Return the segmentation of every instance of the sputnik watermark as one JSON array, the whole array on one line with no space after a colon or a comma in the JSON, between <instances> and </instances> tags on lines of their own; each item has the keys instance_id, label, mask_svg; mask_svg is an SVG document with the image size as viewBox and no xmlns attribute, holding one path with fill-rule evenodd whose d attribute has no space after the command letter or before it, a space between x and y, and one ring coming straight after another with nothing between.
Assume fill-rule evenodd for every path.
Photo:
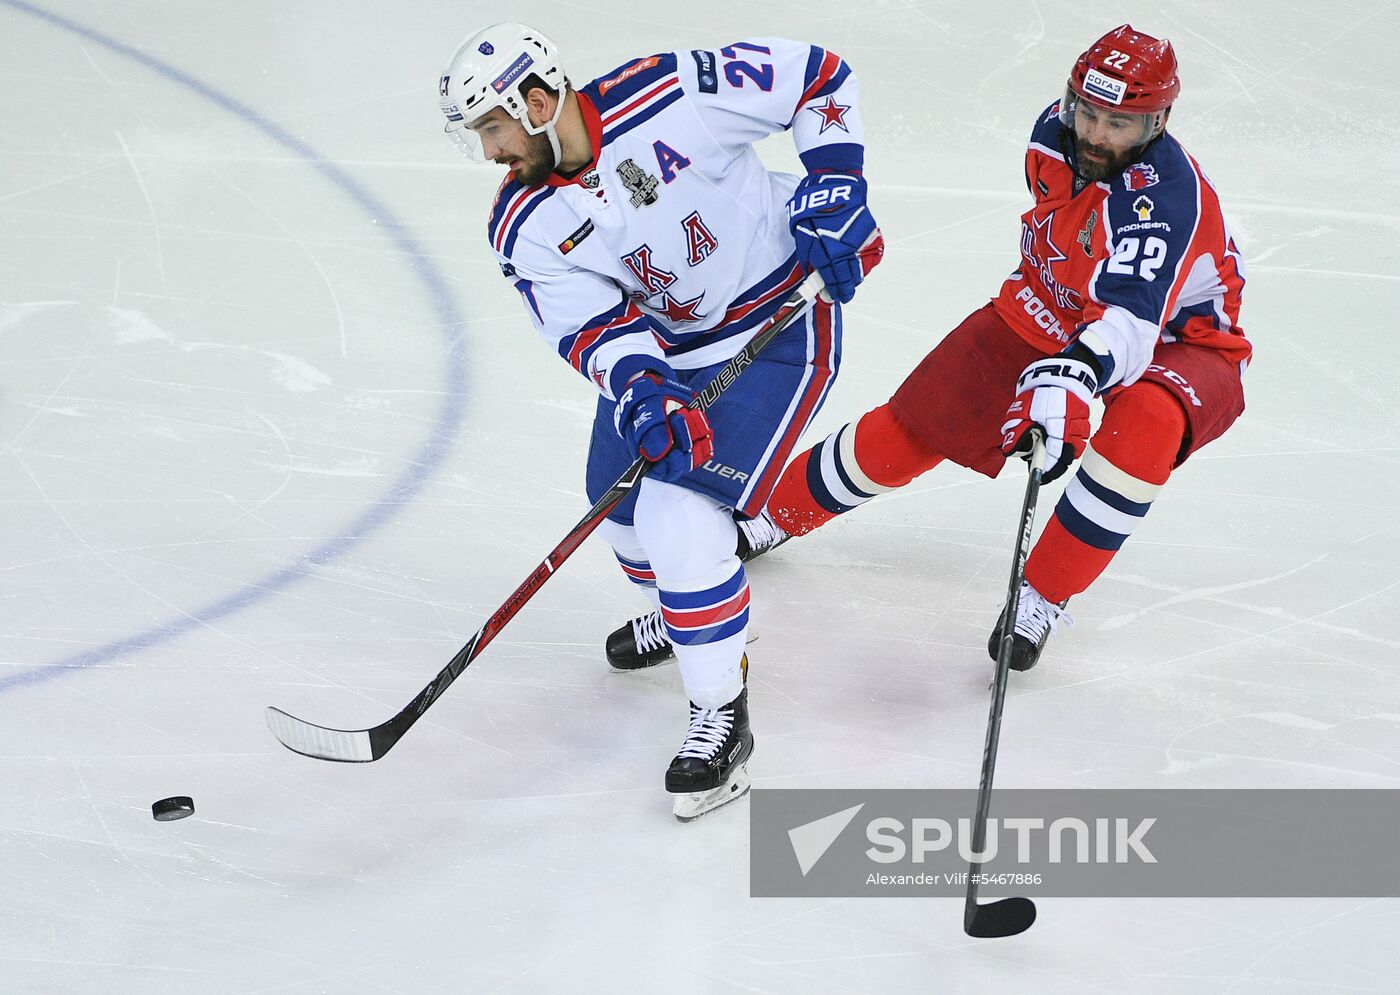
<instances>
[{"instance_id":1,"label":"sputnik watermark","mask_svg":"<svg viewBox=\"0 0 1400 995\"><path fill-rule=\"evenodd\" d=\"M1146 863L1157 863L1156 858L1144 844L1144 837L1157 820L1151 817L1134 820L1125 818L1085 820L1066 816L1047 823L1043 818L988 819L987 839L981 851L974 851L972 818L956 819L956 828L943 818L913 818L908 829L909 843L905 841L906 825L899 819L882 816L867 823L867 838L873 845L864 852L870 859L883 863L897 863L908 859L921 864L931 854L944 852L955 846L958 857L967 862L990 863L1002 852L999 843L1002 828L1015 834L1016 861L1028 864L1041 849L1035 834L1045 833L1044 851L1049 862L1058 864L1068 860L1084 863L1125 863L1134 858ZM1064 840L1071 838L1068 849Z\"/></svg>"},{"instance_id":2,"label":"sputnik watermark","mask_svg":"<svg viewBox=\"0 0 1400 995\"><path fill-rule=\"evenodd\" d=\"M788 830L788 836L801 873L804 877L827 851L863 807L863 803Z\"/></svg>"},{"instance_id":3,"label":"sputnik watermark","mask_svg":"<svg viewBox=\"0 0 1400 995\"><path fill-rule=\"evenodd\" d=\"M961 895L973 871L985 893L1054 896L1212 896L1255 897L1312 896L1400 897L1400 849L1394 846L1392 827L1400 823L1400 790L998 790L981 851L974 848L976 793L970 790L754 790L751 810L751 894L758 896L824 896Z\"/></svg>"},{"instance_id":4,"label":"sputnik watermark","mask_svg":"<svg viewBox=\"0 0 1400 995\"><path fill-rule=\"evenodd\" d=\"M1134 859L1147 863L1157 863L1157 859L1147 846L1144 839L1157 820L1153 816L1136 820L1099 818L1090 821L1066 816L1049 822L1042 818L989 819L986 840L980 852L974 848L972 819L913 818L908 824L894 817L877 817L865 823L865 839L872 845L863 851L870 860L883 864L924 863L932 856L953 851L964 863L989 863L998 857L1003 828L1014 835L1015 858L1018 863L1030 863L1040 851L1052 865L1070 861L1122 864ZM790 829L787 834L804 878L831 847L863 807L863 803ZM943 875L949 883L956 883L957 874ZM1043 847L1035 835L1046 834ZM960 880L965 884L968 872L962 872Z\"/></svg>"}]
</instances>

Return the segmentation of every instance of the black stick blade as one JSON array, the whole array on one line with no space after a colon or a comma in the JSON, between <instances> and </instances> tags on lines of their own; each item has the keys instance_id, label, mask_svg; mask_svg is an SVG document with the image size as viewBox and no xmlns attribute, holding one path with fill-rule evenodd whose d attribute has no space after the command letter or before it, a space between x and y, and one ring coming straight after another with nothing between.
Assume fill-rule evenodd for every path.
<instances>
[{"instance_id":1,"label":"black stick blade","mask_svg":"<svg viewBox=\"0 0 1400 995\"><path fill-rule=\"evenodd\" d=\"M1019 897L1011 897L984 905L974 905L967 910L964 926L965 932L971 936L981 938L996 938L1016 935L1028 929L1036 920L1036 907L1030 899Z\"/></svg>"}]
</instances>

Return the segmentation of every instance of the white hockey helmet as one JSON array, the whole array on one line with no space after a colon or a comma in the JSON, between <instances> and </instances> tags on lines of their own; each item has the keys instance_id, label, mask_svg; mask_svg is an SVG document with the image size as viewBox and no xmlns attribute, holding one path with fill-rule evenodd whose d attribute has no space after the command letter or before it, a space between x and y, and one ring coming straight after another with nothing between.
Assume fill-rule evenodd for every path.
<instances>
[{"instance_id":1,"label":"white hockey helmet","mask_svg":"<svg viewBox=\"0 0 1400 995\"><path fill-rule=\"evenodd\" d=\"M561 160L561 151L555 127L562 112L568 80L559 62L557 47L541 33L523 24L507 22L490 26L466 38L453 54L441 76L439 84L440 106L447 120L444 130L462 152L477 162L485 162L485 156L479 137L467 126L497 107L503 108L532 135L547 134L557 163ZM553 117L540 127L531 124L525 102L519 91L519 83L533 73L560 96Z\"/></svg>"}]
</instances>

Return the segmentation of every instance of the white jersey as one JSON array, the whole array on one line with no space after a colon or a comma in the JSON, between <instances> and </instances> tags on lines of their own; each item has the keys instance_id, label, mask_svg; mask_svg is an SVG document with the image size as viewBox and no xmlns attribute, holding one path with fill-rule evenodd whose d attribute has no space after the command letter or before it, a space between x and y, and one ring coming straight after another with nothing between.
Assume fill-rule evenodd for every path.
<instances>
[{"instance_id":1,"label":"white jersey","mask_svg":"<svg viewBox=\"0 0 1400 995\"><path fill-rule=\"evenodd\" d=\"M863 166L863 139L855 76L841 58L816 46L779 39L753 39L715 51L678 51L638 59L576 90L596 159L571 180L554 173L544 185L528 188L508 176L491 210L488 232L502 270L520 292L539 332L571 365L614 399L633 375L663 359L674 369L696 369L732 358L803 278L784 210L798 178L765 170L751 143L777 131L791 129L806 169L857 171Z\"/></svg>"}]
</instances>

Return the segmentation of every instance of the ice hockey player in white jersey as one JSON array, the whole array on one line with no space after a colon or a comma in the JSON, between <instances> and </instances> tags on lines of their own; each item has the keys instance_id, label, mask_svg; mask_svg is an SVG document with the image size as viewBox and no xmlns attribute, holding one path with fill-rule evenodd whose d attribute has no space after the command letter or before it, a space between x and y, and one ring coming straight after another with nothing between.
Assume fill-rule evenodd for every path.
<instances>
[{"instance_id":1,"label":"ice hockey player in white jersey","mask_svg":"<svg viewBox=\"0 0 1400 995\"><path fill-rule=\"evenodd\" d=\"M448 134L472 157L509 167L489 214L488 235L502 273L515 287L536 330L599 394L586 471L589 501L597 500L640 455L656 465L601 528L627 577L645 593L655 610L646 620L672 644L690 703L689 729L664 779L685 822L746 792L753 738L748 719L745 649L750 597L734 523L758 517L795 444L824 401L840 365L842 308L880 256L884 243L866 204L863 137L855 76L840 57L819 47L780 39L752 39L714 50L672 51L636 59L579 88L569 83L554 43L524 24L497 24L464 40L441 75L439 91ZM684 407L769 319L812 269L826 282L823 297L772 342L707 412ZM806 176L767 172L753 147L755 140L791 129ZM616 667L654 663L630 637L621 649L613 639L609 656Z\"/></svg>"}]
</instances>

